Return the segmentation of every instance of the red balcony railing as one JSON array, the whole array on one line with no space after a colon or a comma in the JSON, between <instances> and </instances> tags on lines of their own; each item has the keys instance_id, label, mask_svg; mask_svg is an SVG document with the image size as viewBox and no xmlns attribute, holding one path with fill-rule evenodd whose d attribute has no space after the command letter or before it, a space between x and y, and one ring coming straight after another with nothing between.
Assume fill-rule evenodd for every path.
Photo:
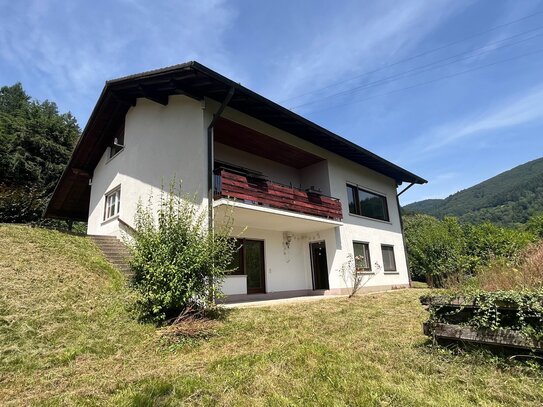
<instances>
[{"instance_id":1,"label":"red balcony railing","mask_svg":"<svg viewBox=\"0 0 543 407\"><path fill-rule=\"evenodd\" d=\"M339 199L326 196L318 193L305 191L300 189L284 185L248 175L233 172L223 169L219 169L215 175L215 199L224 198L232 199L248 203L321 217L336 220L342 220L342 208Z\"/></svg>"}]
</instances>

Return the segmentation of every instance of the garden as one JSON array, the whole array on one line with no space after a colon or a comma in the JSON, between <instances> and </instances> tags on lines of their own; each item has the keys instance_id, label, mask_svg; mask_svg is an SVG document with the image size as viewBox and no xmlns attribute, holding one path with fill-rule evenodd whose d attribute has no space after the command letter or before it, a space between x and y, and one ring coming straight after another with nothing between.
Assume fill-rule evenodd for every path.
<instances>
[{"instance_id":1,"label":"garden","mask_svg":"<svg viewBox=\"0 0 543 407\"><path fill-rule=\"evenodd\" d=\"M515 229L501 227L488 223L478 225L462 224L455 218L437 219L427 215L407 216L405 224L408 254L414 279L425 279L430 287L439 289L420 298L430 314L424 326L425 333L436 343L472 344L485 345L499 352L509 352L515 357L542 359L538 356L543 350L543 243L542 239L543 216L534 216L524 227Z\"/></svg>"}]
</instances>

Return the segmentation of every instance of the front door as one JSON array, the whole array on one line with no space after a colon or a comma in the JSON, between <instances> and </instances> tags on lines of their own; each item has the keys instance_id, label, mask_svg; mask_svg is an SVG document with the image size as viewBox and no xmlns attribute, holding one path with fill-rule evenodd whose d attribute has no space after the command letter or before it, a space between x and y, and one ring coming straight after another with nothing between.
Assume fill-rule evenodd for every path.
<instances>
[{"instance_id":1,"label":"front door","mask_svg":"<svg viewBox=\"0 0 543 407\"><path fill-rule=\"evenodd\" d=\"M313 290L325 290L329 289L328 272L325 241L315 242L310 243L310 248L311 264L313 280Z\"/></svg>"},{"instance_id":2,"label":"front door","mask_svg":"<svg viewBox=\"0 0 543 407\"><path fill-rule=\"evenodd\" d=\"M247 276L247 291L249 294L256 293L265 293L265 279L264 256L264 241L244 239L243 244L244 266L245 273Z\"/></svg>"}]
</instances>

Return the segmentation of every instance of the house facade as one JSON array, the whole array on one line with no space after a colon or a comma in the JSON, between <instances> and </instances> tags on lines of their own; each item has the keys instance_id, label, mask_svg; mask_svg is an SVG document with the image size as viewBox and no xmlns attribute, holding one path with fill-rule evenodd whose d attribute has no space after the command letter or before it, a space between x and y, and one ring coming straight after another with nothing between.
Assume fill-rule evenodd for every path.
<instances>
[{"instance_id":1,"label":"house facade","mask_svg":"<svg viewBox=\"0 0 543 407\"><path fill-rule=\"evenodd\" d=\"M139 201L158 200L163 186L175 178L182 181L183 191L198 197L198 202L211 213L210 222L216 226L232 215L235 233L241 248L234 259L235 272L226 277L222 290L230 299L279 297L328 293L345 293L349 291L349 280L342 277L341 268L353 257L364 282L364 290L380 290L410 286L397 194L399 184L422 184L425 180L318 126L195 62L185 64L107 82L88 124L46 211L46 216L88 221L88 235L119 235L129 233Z\"/></svg>"}]
</instances>

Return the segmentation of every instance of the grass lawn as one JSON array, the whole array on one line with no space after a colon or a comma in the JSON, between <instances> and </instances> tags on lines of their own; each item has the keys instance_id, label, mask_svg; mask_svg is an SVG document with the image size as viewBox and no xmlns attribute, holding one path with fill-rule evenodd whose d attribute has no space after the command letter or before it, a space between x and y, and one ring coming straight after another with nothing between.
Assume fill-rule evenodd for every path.
<instances>
[{"instance_id":1,"label":"grass lawn","mask_svg":"<svg viewBox=\"0 0 543 407\"><path fill-rule=\"evenodd\" d=\"M161 340L154 326L137 323L127 308L130 296L119 275L100 256L94 245L86 238L35 228L0 225L0 405L199 405L284 406L289 405L450 406L541 406L543 402L543 375L535 368L477 354L455 355L447 351L431 348L420 330L425 313L417 300L426 290L408 290L364 296L349 300L345 298L264 308L233 309L218 326L216 335L208 339L173 345Z\"/></svg>"},{"instance_id":2,"label":"grass lawn","mask_svg":"<svg viewBox=\"0 0 543 407\"><path fill-rule=\"evenodd\" d=\"M424 282L416 281L412 281L412 288L417 288L419 289L424 288L428 288L428 284Z\"/></svg>"}]
</instances>

